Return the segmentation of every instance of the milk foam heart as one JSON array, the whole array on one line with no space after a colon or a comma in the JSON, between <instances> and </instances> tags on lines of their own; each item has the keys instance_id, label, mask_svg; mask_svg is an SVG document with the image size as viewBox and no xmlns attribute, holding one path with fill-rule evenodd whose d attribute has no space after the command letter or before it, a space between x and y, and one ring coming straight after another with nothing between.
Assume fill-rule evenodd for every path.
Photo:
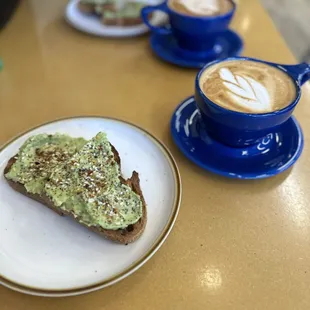
<instances>
[{"instance_id":1,"label":"milk foam heart","mask_svg":"<svg viewBox=\"0 0 310 310\"><path fill-rule=\"evenodd\" d=\"M267 89L264 85L253 79L247 76L235 75L227 68L221 68L219 71L220 78L221 78L226 89L226 91L224 87L223 91L226 92L230 99L236 104L246 109L247 108L253 111L257 112L272 111L271 99Z\"/></svg>"},{"instance_id":2,"label":"milk foam heart","mask_svg":"<svg viewBox=\"0 0 310 310\"><path fill-rule=\"evenodd\" d=\"M228 109L240 112L253 113L266 113L282 109L291 103L296 98L296 88L294 83L290 76L283 71L267 64L259 62L244 60L238 60L234 61L223 61L206 69L202 74L199 81L201 89L208 98L215 103Z\"/></svg>"}]
</instances>

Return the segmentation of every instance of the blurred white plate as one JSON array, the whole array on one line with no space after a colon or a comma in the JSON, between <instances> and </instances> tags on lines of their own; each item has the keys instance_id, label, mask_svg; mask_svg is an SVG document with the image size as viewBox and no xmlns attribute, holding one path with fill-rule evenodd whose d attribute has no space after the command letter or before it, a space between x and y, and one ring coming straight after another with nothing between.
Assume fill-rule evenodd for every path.
<instances>
[{"instance_id":1,"label":"blurred white plate","mask_svg":"<svg viewBox=\"0 0 310 310\"><path fill-rule=\"evenodd\" d=\"M68 4L66 8L65 16L67 21L75 28L81 31L94 35L106 37L128 37L137 36L145 33L149 31L149 28L144 24L133 26L127 26L123 27L119 26L110 26L102 24L99 17L94 16L90 16L81 12L78 8L78 4L79 0L71 0ZM156 11L153 16L151 20L152 24L157 26L163 24L168 20L166 16L163 12ZM156 5L164 1L162 0L146 0L147 5Z\"/></svg>"},{"instance_id":2,"label":"blurred white plate","mask_svg":"<svg viewBox=\"0 0 310 310\"><path fill-rule=\"evenodd\" d=\"M173 226L179 210L181 195L181 183L179 173L174 160L165 146L149 133L138 127L123 121L100 117L79 117L55 121L42 125L25 133L14 139L0 150L0 283L14 290L33 295L48 296L64 296L77 295L94 291L113 284L128 276L139 268L155 253L164 242ZM40 133L66 133L72 136L82 136L88 139L95 135L99 130L107 133L109 139L119 152L121 160L122 172L127 179L133 170L139 171L141 186L147 205L148 220L145 231L137 241L126 246L117 244L103 238L83 227L69 218L60 216L44 206L10 188L3 176L3 171L9 159L17 153L19 148L29 136Z\"/></svg>"}]
</instances>

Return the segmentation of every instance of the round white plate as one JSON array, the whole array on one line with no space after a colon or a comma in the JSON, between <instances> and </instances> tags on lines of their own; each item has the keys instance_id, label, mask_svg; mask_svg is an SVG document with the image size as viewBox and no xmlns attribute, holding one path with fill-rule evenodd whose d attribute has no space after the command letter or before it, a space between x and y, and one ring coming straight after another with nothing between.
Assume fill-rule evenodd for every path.
<instances>
[{"instance_id":1,"label":"round white plate","mask_svg":"<svg viewBox=\"0 0 310 310\"><path fill-rule=\"evenodd\" d=\"M175 162L170 153L163 144L146 131L134 125L119 120L101 117L75 117L51 122L30 130L14 139L0 150L0 283L15 290L25 293L44 296L65 296L76 295L93 291L113 284L128 276L139 268L156 252L166 239L174 224L178 213L181 197L181 183L179 173ZM25 140L32 135L40 133L64 133L77 137L81 136L88 139L96 135L100 130L107 133L109 139L119 152L121 159L122 172L125 177L130 177L133 170L139 172L142 190L147 204L148 220L144 233L137 241L126 246L117 244L103 238L83 227L69 218L60 216L44 206L20 194L9 187L4 178L3 171L9 158L15 155Z\"/></svg>"},{"instance_id":2,"label":"round white plate","mask_svg":"<svg viewBox=\"0 0 310 310\"><path fill-rule=\"evenodd\" d=\"M111 26L103 25L98 17L94 16L90 16L81 12L78 8L78 4L79 0L71 0L68 4L66 8L65 16L67 21L75 28L81 31L94 35L106 37L128 37L137 36L145 33L149 31L149 28L144 24L139 25L135 26L128 26L124 27L118 26ZM157 26L163 24L168 20L165 14L159 11L155 11L153 16L151 20L152 24ZM156 5L162 2L164 0L144 0L149 5Z\"/></svg>"}]
</instances>

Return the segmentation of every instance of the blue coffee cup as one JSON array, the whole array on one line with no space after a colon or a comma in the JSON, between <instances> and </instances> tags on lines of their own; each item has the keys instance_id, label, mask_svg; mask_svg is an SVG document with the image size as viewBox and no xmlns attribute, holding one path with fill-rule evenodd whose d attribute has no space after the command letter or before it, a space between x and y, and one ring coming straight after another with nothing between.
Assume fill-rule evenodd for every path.
<instances>
[{"instance_id":1,"label":"blue coffee cup","mask_svg":"<svg viewBox=\"0 0 310 310\"><path fill-rule=\"evenodd\" d=\"M259 60L254 58L242 57L234 57L215 61L208 64L197 74L195 84L195 99L197 107L200 112L202 122L207 132L217 140L222 143L234 147L242 147L258 143L266 136L276 130L276 128L289 119L300 99L301 95L301 86L310 79L310 64L304 63L293 65L282 65ZM296 88L296 97L289 105L282 109L268 113L255 114L238 112L224 108L211 101L203 92L200 86L199 81L202 74L209 67L223 61L239 61L248 60L263 63L274 67L286 73L291 79Z\"/></svg>"},{"instance_id":2,"label":"blue coffee cup","mask_svg":"<svg viewBox=\"0 0 310 310\"><path fill-rule=\"evenodd\" d=\"M233 0L228 0L232 2L233 8L226 14L215 16L202 16L196 17L182 14L171 9L167 3L167 2L154 6L147 6L142 9L141 16L145 24L155 33L161 35L173 35L176 39L180 48L191 51L198 52L203 52L212 49L216 45L216 41L219 35L220 35L227 30L235 11L236 6ZM169 15L170 27L157 27L152 25L149 20L149 14L155 12L154 11L159 10Z\"/></svg>"}]
</instances>

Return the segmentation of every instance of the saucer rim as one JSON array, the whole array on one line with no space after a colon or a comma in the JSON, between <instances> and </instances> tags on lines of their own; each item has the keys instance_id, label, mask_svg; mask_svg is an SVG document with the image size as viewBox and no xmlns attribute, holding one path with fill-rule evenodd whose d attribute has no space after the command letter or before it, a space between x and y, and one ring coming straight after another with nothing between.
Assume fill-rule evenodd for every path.
<instances>
[{"instance_id":1,"label":"saucer rim","mask_svg":"<svg viewBox=\"0 0 310 310\"><path fill-rule=\"evenodd\" d=\"M296 150L294 154L281 168L273 169L261 174L250 173L234 174L229 173L225 171L214 168L212 166L202 163L193 156L188 150L184 148L175 128L176 113L180 107L187 101L192 100L187 104L190 105L196 103L193 95L183 100L175 109L172 116L170 123L170 129L173 140L176 145L180 151L184 154L186 158L193 162L194 164L203 169L215 174L232 179L247 180L251 180L266 179L281 173L287 170L294 165L301 155L304 147L304 137L302 129L299 123L293 114L288 120L289 122L290 118L297 130L298 136L298 142Z\"/></svg>"},{"instance_id":2,"label":"saucer rim","mask_svg":"<svg viewBox=\"0 0 310 310\"><path fill-rule=\"evenodd\" d=\"M172 34L168 34L163 35L152 32L149 40L152 51L155 55L157 57L161 60L166 62L180 67L196 69L201 69L207 64L213 61L217 60L222 59L221 54L215 54L208 59L204 60L199 59L195 60L191 59L186 59L174 54L173 55L169 52L168 58L161 53L155 48L154 49L155 42L158 42L158 38L162 36L173 36ZM238 47L234 53L227 57L235 57L240 56L244 49L244 41L238 33L232 29L227 29L224 33L225 35L229 34L234 36L235 40L238 41ZM163 54L167 56L167 53ZM178 59L175 61L176 57Z\"/></svg>"}]
</instances>

